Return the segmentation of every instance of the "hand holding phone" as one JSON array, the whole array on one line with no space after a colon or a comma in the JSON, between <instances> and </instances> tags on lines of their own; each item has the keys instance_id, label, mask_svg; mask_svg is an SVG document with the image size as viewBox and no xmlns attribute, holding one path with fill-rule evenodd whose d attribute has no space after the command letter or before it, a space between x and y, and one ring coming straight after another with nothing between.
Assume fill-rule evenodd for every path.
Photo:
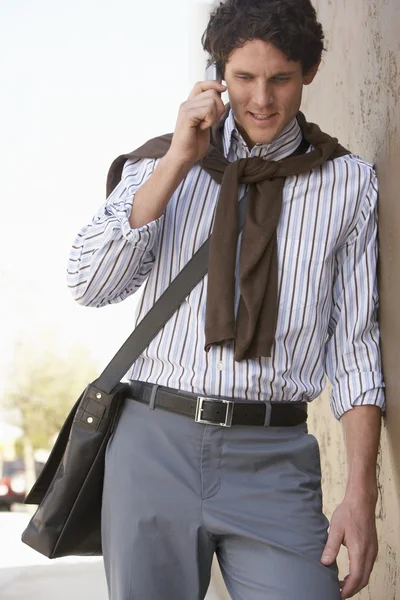
<instances>
[{"instance_id":1,"label":"hand holding phone","mask_svg":"<svg viewBox=\"0 0 400 600\"><path fill-rule=\"evenodd\" d=\"M170 149L168 155L181 164L193 164L205 156L210 138L210 129L224 113L225 108L220 96L228 88L220 82L222 78L215 63L211 63L206 69L205 80L197 83L186 101L181 104Z\"/></svg>"}]
</instances>

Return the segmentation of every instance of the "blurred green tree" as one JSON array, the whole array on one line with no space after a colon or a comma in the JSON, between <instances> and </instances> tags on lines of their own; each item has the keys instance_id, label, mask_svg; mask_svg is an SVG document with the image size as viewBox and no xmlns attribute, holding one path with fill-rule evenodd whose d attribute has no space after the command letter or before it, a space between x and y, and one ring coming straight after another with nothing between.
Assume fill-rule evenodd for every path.
<instances>
[{"instance_id":1,"label":"blurred green tree","mask_svg":"<svg viewBox=\"0 0 400 600\"><path fill-rule=\"evenodd\" d=\"M4 401L5 407L16 415L16 423L23 431L22 442L26 471L26 485L29 490L35 479L34 451L38 449L50 449L71 408L82 391L99 373L87 348L75 343L67 348L62 348L52 334L42 334L34 340L19 340L15 343L6 380Z\"/></svg>"}]
</instances>

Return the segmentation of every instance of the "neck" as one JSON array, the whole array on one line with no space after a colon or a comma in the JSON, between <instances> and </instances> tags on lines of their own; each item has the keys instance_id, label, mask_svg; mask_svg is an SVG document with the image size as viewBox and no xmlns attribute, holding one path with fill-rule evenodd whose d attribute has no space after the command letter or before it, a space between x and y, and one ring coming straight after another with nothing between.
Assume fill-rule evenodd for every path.
<instances>
[{"instance_id":1,"label":"neck","mask_svg":"<svg viewBox=\"0 0 400 600\"><path fill-rule=\"evenodd\" d=\"M300 127L295 116L275 138L267 142L254 143L236 121L232 112L231 113L226 124L225 133L225 150L228 155L230 147L238 145L240 149L239 153L243 158L245 154L251 156L257 156L265 159L278 160L284 159L295 151L302 139L302 135ZM233 151L237 154L237 150Z\"/></svg>"}]
</instances>

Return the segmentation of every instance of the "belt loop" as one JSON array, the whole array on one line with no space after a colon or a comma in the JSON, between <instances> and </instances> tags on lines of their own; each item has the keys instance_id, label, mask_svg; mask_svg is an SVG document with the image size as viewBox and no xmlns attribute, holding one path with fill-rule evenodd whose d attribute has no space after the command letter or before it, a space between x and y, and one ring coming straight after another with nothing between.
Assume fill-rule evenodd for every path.
<instances>
[{"instance_id":1,"label":"belt loop","mask_svg":"<svg viewBox=\"0 0 400 600\"><path fill-rule=\"evenodd\" d=\"M154 410L155 408L155 402L157 391L159 387L158 385L154 384L151 391L151 394L149 402L149 410Z\"/></svg>"},{"instance_id":2,"label":"belt loop","mask_svg":"<svg viewBox=\"0 0 400 600\"><path fill-rule=\"evenodd\" d=\"M266 427L270 426L271 417L272 407L271 402L264 402L266 409L265 415L264 426Z\"/></svg>"}]
</instances>

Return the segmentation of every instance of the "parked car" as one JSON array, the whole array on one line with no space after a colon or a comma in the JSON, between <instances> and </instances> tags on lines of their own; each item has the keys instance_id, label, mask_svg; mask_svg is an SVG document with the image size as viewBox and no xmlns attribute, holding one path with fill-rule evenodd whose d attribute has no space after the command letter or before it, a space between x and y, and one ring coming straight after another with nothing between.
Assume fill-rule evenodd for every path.
<instances>
[{"instance_id":1,"label":"parked car","mask_svg":"<svg viewBox=\"0 0 400 600\"><path fill-rule=\"evenodd\" d=\"M22 503L27 493L26 486L25 469L24 462L22 459L0 461L0 510L5 510L10 511L13 503ZM43 463L35 461L36 476L38 476L43 467Z\"/></svg>"}]
</instances>

